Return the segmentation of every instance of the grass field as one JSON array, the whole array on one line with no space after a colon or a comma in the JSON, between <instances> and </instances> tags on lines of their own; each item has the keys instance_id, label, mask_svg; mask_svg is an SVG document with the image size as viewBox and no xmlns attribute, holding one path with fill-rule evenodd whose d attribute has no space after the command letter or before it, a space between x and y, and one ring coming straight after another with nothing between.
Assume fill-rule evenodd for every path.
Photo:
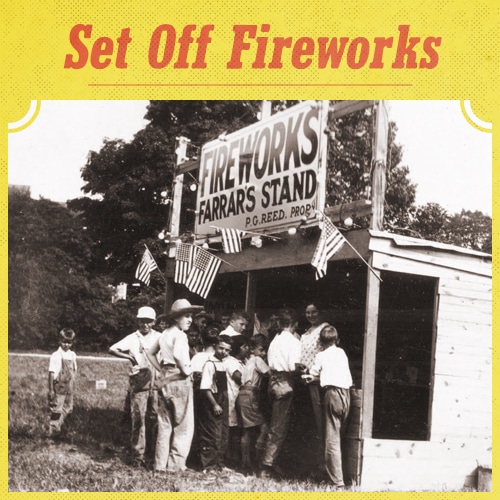
<instances>
[{"instance_id":1,"label":"grass field","mask_svg":"<svg viewBox=\"0 0 500 500\"><path fill-rule=\"evenodd\" d=\"M327 483L308 479L270 480L229 472L207 475L189 470L183 473L158 477L147 469L128 467L126 458L127 446L127 433L121 424L127 383L128 364L114 358L88 359L80 358L74 412L68 427L68 432L63 441L55 443L47 438L49 415L47 401L47 379L48 357L9 356L9 491L25 491L136 492L209 492L220 491L249 492L325 492L333 490ZM96 380L106 380L107 389L96 390Z\"/></svg>"}]
</instances>

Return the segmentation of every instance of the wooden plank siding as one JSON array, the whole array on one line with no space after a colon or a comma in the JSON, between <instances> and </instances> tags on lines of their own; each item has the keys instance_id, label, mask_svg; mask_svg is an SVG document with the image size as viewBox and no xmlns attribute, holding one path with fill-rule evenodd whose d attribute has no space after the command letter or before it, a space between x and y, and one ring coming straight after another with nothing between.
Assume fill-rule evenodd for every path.
<instances>
[{"instance_id":1,"label":"wooden plank siding","mask_svg":"<svg viewBox=\"0 0 500 500\"><path fill-rule=\"evenodd\" d=\"M396 440L365 439L363 445L362 491L459 491L464 487L477 487L477 466L476 457L484 456L491 453L491 444L483 441L459 442L400 441Z\"/></svg>"},{"instance_id":2,"label":"wooden plank siding","mask_svg":"<svg viewBox=\"0 0 500 500\"><path fill-rule=\"evenodd\" d=\"M380 270L385 271L399 272L424 276L432 276L445 277L459 281L461 276L461 272L451 268L441 268L431 263L419 262L415 260L408 260L403 257L394 256L381 253L374 253L373 260L373 267ZM470 282L473 283L477 282L482 283L482 276L470 274ZM483 286L480 288L484 290Z\"/></svg>"},{"instance_id":3,"label":"wooden plank siding","mask_svg":"<svg viewBox=\"0 0 500 500\"><path fill-rule=\"evenodd\" d=\"M466 297L469 285L463 281L446 278L442 278L439 283L440 303L438 318L438 334L436 348L433 412L433 423L431 431L431 440L462 438L481 439L491 439L492 433L491 414L492 364L491 301L480 299ZM475 292L491 293L491 280L485 277L480 281L474 281Z\"/></svg>"},{"instance_id":4,"label":"wooden plank siding","mask_svg":"<svg viewBox=\"0 0 500 500\"><path fill-rule=\"evenodd\" d=\"M491 257L466 251L462 255L458 249L435 248L398 245L385 234L379 237L372 234L369 247L372 252L372 266L378 270L437 278L437 309L435 319L435 341L433 351L433 371L431 381L430 438L426 441L413 441L374 439L364 435L361 483L362 491L430 491L459 490L466 486L477 488L477 464L492 462L492 298Z\"/></svg>"}]
</instances>

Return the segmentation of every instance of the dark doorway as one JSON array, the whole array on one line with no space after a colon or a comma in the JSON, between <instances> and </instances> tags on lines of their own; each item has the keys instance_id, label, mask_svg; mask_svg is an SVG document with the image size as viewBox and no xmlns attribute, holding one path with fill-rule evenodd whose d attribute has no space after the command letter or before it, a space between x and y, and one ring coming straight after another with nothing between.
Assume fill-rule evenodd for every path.
<instances>
[{"instance_id":1,"label":"dark doorway","mask_svg":"<svg viewBox=\"0 0 500 500\"><path fill-rule=\"evenodd\" d=\"M427 440L429 436L430 385L431 381L433 333L436 279L404 274L386 272L382 274L377 342L377 349L373 425L373 437L385 439Z\"/></svg>"}]
</instances>

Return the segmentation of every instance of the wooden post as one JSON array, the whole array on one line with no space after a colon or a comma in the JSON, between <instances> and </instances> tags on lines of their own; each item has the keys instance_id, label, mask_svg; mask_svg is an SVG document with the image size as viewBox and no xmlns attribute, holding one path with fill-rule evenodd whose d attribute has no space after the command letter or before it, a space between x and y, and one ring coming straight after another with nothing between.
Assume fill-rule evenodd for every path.
<instances>
[{"instance_id":1,"label":"wooden post","mask_svg":"<svg viewBox=\"0 0 500 500\"><path fill-rule=\"evenodd\" d=\"M328 129L329 100L324 100L318 103L320 114L319 112L320 132L321 135L320 140L321 147L319 155L319 166L317 176L317 183L319 192L317 198L317 204L316 209L323 211L326 204L326 191L328 162L328 157L330 146L330 139Z\"/></svg>"},{"instance_id":2,"label":"wooden post","mask_svg":"<svg viewBox=\"0 0 500 500\"><path fill-rule=\"evenodd\" d=\"M175 258L176 247L172 243L178 238L180 229L180 216L182 199L183 185L183 180L184 174L181 173L175 176L174 183L173 194L170 213L170 225L169 229L170 235L170 241L168 255L169 258ZM182 136L176 138L177 142L176 155L176 166L179 167L187 158L187 144L191 141L187 138ZM165 306L165 313L169 310L173 301L173 291L174 283L172 278L166 278Z\"/></svg>"},{"instance_id":3,"label":"wooden post","mask_svg":"<svg viewBox=\"0 0 500 500\"><path fill-rule=\"evenodd\" d=\"M261 107L260 120L261 121L270 117L272 113L271 101L265 100L264 99L261 103Z\"/></svg>"},{"instance_id":4,"label":"wooden post","mask_svg":"<svg viewBox=\"0 0 500 500\"><path fill-rule=\"evenodd\" d=\"M245 307L245 311L249 314L252 322L255 313L256 305L256 282L254 274L248 271L247 276L246 290Z\"/></svg>"},{"instance_id":5,"label":"wooden post","mask_svg":"<svg viewBox=\"0 0 500 500\"><path fill-rule=\"evenodd\" d=\"M180 226L180 216L183 187L183 180L184 174L177 174L174 180L174 184L170 228L171 239L173 240L179 236ZM187 145L190 141L185 137L176 137L177 141L177 147L175 152L177 158L176 165L178 166L186 160ZM169 256L171 257L175 256L175 247L170 248Z\"/></svg>"},{"instance_id":6,"label":"wooden post","mask_svg":"<svg viewBox=\"0 0 500 500\"><path fill-rule=\"evenodd\" d=\"M380 285L380 281L372 272L368 272L367 277L365 321L362 380L363 397L362 438L368 438L372 437L376 365L376 356L378 329ZM372 156L372 188L371 192L372 210L370 229L381 231L383 227L383 223L386 185L386 169L388 134L388 116L384 101L378 101ZM372 265L372 256L368 263ZM374 271L379 275L380 271Z\"/></svg>"},{"instance_id":7,"label":"wooden post","mask_svg":"<svg viewBox=\"0 0 500 500\"><path fill-rule=\"evenodd\" d=\"M372 210L372 215L370 228L379 231L383 230L384 206L385 202L386 180L387 149L388 137L388 128L389 124L388 119L387 110L383 101L378 101L376 116L372 157L372 186L371 190Z\"/></svg>"},{"instance_id":8,"label":"wooden post","mask_svg":"<svg viewBox=\"0 0 500 500\"><path fill-rule=\"evenodd\" d=\"M362 373L362 390L363 394L362 415L362 427L361 434L362 438L370 438L372 435L373 417L376 363L376 356L379 310L380 280L371 272L367 272L367 279L364 343ZM372 264L372 257L369 261L370 267ZM378 275L380 271L375 271Z\"/></svg>"}]
</instances>

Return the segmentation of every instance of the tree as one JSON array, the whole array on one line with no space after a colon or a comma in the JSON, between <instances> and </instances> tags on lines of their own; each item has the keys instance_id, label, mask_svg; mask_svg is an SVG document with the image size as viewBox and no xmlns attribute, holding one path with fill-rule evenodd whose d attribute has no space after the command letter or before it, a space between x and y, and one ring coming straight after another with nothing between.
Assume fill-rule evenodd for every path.
<instances>
[{"instance_id":1,"label":"tree","mask_svg":"<svg viewBox=\"0 0 500 500\"><path fill-rule=\"evenodd\" d=\"M430 203L416 208L413 219L410 224L410 229L420 237L444 243L452 244L465 248L491 253L492 249L492 221L491 217L479 211L471 211L462 209L460 213L450 215L443 207L436 203Z\"/></svg>"},{"instance_id":2,"label":"tree","mask_svg":"<svg viewBox=\"0 0 500 500\"><path fill-rule=\"evenodd\" d=\"M327 201L331 206L363 199L370 199L372 150L374 137L375 112L373 106L363 110L343 116L330 122L329 127L335 134L330 146L329 165L327 176ZM409 168L401 164L402 156L402 146L396 143L397 125L392 121L389 126L388 143L388 158L386 167L387 185L385 198L386 202L384 220L386 229L390 231L397 231L408 226L409 220L409 214L415 201L416 185L409 179ZM368 227L369 219L365 218L356 221L361 227Z\"/></svg>"},{"instance_id":3,"label":"tree","mask_svg":"<svg viewBox=\"0 0 500 500\"><path fill-rule=\"evenodd\" d=\"M46 200L33 200L24 194L14 193L9 196L9 240L8 259L9 281L9 348L38 348L53 347L56 343L56 334L62 327L72 327L77 333L79 340L97 339L100 343L115 329L119 328L122 319L112 306L106 278L90 274L87 268L91 255L91 241L78 216L60 204Z\"/></svg>"},{"instance_id":4,"label":"tree","mask_svg":"<svg viewBox=\"0 0 500 500\"><path fill-rule=\"evenodd\" d=\"M409 228L420 237L426 239L443 242L447 240L445 228L449 221L449 214L442 206L437 203L428 203L425 205L417 207L414 211L413 218L409 224Z\"/></svg>"},{"instance_id":5,"label":"tree","mask_svg":"<svg viewBox=\"0 0 500 500\"><path fill-rule=\"evenodd\" d=\"M234 131L255 122L258 118L261 101L150 101L145 118L150 122L130 143L119 141L106 141L99 152L90 152L82 176L85 182L84 191L94 197L70 201L69 206L75 210L81 211L95 245L93 249L95 272L113 273L117 281L130 281L145 243L158 258L160 267L164 267L163 247L156 237L161 230L166 228L169 208L160 194L171 189L176 161L175 152L176 137L185 136L191 140L188 149L188 157L198 156L203 144L218 137L221 133ZM332 205L369 197L374 110L370 108L334 120L331 125L336 134L330 152L327 188L327 202ZM402 218L414 199L415 187L408 179L408 168L398 167L401 157L401 147L395 144L396 127L392 126L390 138L390 161L388 167L389 186L388 193L391 204L388 212L390 219L396 221ZM181 229L185 231L192 227L194 219L195 195L184 187ZM299 101L272 101L272 110L277 111L293 105ZM162 281L155 278L151 285L162 288Z\"/></svg>"},{"instance_id":6,"label":"tree","mask_svg":"<svg viewBox=\"0 0 500 500\"><path fill-rule=\"evenodd\" d=\"M188 153L190 157L198 155L203 143L217 137L222 133L242 127L256 121L260 101L151 101L145 118L151 122L129 142L107 140L99 152L91 151L81 175L85 183L83 190L94 198L82 198L68 202L71 208L80 212L94 242L93 253L93 268L95 272L114 273L115 282L123 281L130 282L146 243L158 261L159 268L164 268L164 245L156 237L168 224L169 205L165 204L164 191L171 195L176 159L175 153L176 137L185 136L191 140ZM184 228L193 221L193 213L184 210L182 224ZM163 289L163 282L158 275L153 275L151 286L159 290ZM193 204L193 194L186 188L184 197L188 208Z\"/></svg>"}]
</instances>

